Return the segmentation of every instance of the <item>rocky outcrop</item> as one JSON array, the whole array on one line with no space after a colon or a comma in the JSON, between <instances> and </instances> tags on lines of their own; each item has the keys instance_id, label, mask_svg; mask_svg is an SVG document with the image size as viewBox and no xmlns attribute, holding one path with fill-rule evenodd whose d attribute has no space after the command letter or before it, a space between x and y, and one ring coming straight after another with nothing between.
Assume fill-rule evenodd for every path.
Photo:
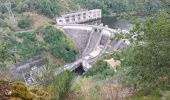
<instances>
[{"instance_id":1,"label":"rocky outcrop","mask_svg":"<svg viewBox=\"0 0 170 100\"><path fill-rule=\"evenodd\" d=\"M45 91L38 89L30 90L26 87L25 83L21 82L14 82L0 81L0 100L50 100L48 99L49 95L47 91Z\"/></svg>"}]
</instances>

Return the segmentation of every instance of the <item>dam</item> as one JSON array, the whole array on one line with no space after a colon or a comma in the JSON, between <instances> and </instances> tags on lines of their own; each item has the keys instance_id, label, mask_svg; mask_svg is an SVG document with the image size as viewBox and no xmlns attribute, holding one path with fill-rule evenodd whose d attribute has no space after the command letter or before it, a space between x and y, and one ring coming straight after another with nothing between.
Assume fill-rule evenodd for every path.
<instances>
[{"instance_id":1,"label":"dam","mask_svg":"<svg viewBox=\"0 0 170 100\"><path fill-rule=\"evenodd\" d=\"M128 31L127 30L115 29L100 25L94 25L78 24L76 23L80 23L84 21L93 20L100 18L101 18L101 10L97 9L98 10L94 9L96 10L85 11L67 14L62 16L62 18L56 19L59 23L53 26L63 31L66 36L73 40L73 41L79 52L79 54L74 62L65 64L65 65L56 68L53 75L57 75L67 70L71 71L76 72L81 75L84 71L86 71L92 67L101 56L105 53L110 53L114 51L120 50L126 47L127 47L128 44L125 39L116 40L115 35L117 33L128 33ZM23 63L21 63L17 64L12 67L11 72L16 74L17 72L17 76L21 76L22 80L23 78L27 84L35 84L40 83L34 79L34 73L37 73L37 71L42 71L42 72L46 70L43 66L42 62L44 62L43 60L45 56L43 54L43 56L33 59L28 60ZM59 19L63 19L60 23ZM80 13L81 19L79 16ZM67 19L69 16L69 20Z\"/></svg>"},{"instance_id":2,"label":"dam","mask_svg":"<svg viewBox=\"0 0 170 100\"><path fill-rule=\"evenodd\" d=\"M75 62L67 64L66 65L56 69L55 74L56 75L57 75L66 70L70 70L71 71L79 69L79 67L84 67L82 68L86 71L93 66L99 57L105 53L109 53L115 51L120 50L124 48L128 45L127 41L124 39L116 40L115 37L115 33L124 33L128 32L126 30L112 29L107 27L94 25L75 24L65 24L61 25L57 25L54 27L57 27L63 30L66 36L72 39L76 45L76 46L79 50L79 56Z\"/></svg>"},{"instance_id":3,"label":"dam","mask_svg":"<svg viewBox=\"0 0 170 100\"><path fill-rule=\"evenodd\" d=\"M85 22L93 20L100 19L102 16L102 11L99 9L95 9L91 10L86 10L75 12L62 15L60 16L62 17L57 17L56 20L57 24L61 25L62 24L76 24Z\"/></svg>"}]
</instances>

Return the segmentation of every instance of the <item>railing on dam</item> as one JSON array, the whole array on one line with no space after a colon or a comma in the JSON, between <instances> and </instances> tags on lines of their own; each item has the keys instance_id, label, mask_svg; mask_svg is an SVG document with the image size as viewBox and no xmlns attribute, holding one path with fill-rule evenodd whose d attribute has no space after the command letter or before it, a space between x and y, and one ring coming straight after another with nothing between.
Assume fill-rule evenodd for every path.
<instances>
[{"instance_id":1,"label":"railing on dam","mask_svg":"<svg viewBox=\"0 0 170 100\"><path fill-rule=\"evenodd\" d=\"M126 30L114 29L102 26L91 25L79 24L61 24L63 25L59 25L61 27L64 29L72 29L87 30L91 30L95 28L103 31L104 34L110 36L110 37L114 37L114 34L117 33L129 33L129 30ZM57 25L56 25L57 28L58 25Z\"/></svg>"},{"instance_id":2,"label":"railing on dam","mask_svg":"<svg viewBox=\"0 0 170 100\"><path fill-rule=\"evenodd\" d=\"M102 16L102 11L99 9L92 9L94 10L90 10L80 11L76 12L63 15L61 16L63 17L56 18L56 20L57 24L61 25L62 24L72 24L86 22L91 20L100 19Z\"/></svg>"}]
</instances>

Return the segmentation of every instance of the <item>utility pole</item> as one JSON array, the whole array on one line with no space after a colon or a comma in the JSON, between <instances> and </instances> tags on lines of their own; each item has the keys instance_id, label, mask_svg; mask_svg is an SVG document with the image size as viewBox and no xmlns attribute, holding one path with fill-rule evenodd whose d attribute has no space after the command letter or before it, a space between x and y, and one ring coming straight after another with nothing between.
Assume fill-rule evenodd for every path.
<instances>
[{"instance_id":1,"label":"utility pole","mask_svg":"<svg viewBox=\"0 0 170 100\"><path fill-rule=\"evenodd\" d=\"M5 23L5 21L4 20L0 18L0 22Z\"/></svg>"},{"instance_id":2,"label":"utility pole","mask_svg":"<svg viewBox=\"0 0 170 100\"><path fill-rule=\"evenodd\" d=\"M17 23L13 13L11 9L11 3L9 2L8 2L4 3L4 4L8 11L9 17L12 21L12 24L15 26Z\"/></svg>"}]
</instances>

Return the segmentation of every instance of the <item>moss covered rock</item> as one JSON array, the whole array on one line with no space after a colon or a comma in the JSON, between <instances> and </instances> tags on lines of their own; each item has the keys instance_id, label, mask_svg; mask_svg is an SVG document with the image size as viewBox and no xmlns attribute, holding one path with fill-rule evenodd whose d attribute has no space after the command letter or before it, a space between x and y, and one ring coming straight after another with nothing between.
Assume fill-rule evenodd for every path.
<instances>
[{"instance_id":1,"label":"moss covered rock","mask_svg":"<svg viewBox=\"0 0 170 100\"><path fill-rule=\"evenodd\" d=\"M2 99L3 100L50 100L50 95L49 97L48 91L46 91L43 89L36 89L30 90L26 87L25 83L21 82L14 82L0 81L0 100Z\"/></svg>"}]
</instances>

